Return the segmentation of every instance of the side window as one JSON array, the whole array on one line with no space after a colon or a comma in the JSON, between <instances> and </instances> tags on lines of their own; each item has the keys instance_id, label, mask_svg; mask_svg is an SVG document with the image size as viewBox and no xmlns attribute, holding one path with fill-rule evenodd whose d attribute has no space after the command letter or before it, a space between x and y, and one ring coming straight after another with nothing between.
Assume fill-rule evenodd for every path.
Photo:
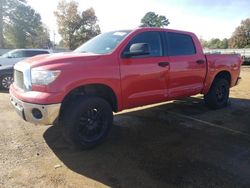
<instances>
[{"instance_id":1,"label":"side window","mask_svg":"<svg viewBox=\"0 0 250 188\"><path fill-rule=\"evenodd\" d=\"M197 53L196 52L195 45L194 45L192 37L188 35L184 34L170 32L168 33L167 33L168 51L168 55L171 56L192 55Z\"/></svg>"},{"instance_id":2,"label":"side window","mask_svg":"<svg viewBox=\"0 0 250 188\"><path fill-rule=\"evenodd\" d=\"M48 52L46 51L33 51L29 50L31 51L25 51L25 57L30 57L43 54L48 54Z\"/></svg>"},{"instance_id":3,"label":"side window","mask_svg":"<svg viewBox=\"0 0 250 188\"><path fill-rule=\"evenodd\" d=\"M13 52L9 55L13 58L20 58L24 57L24 52L22 51L16 51L14 52Z\"/></svg>"},{"instance_id":4,"label":"side window","mask_svg":"<svg viewBox=\"0 0 250 188\"><path fill-rule=\"evenodd\" d=\"M128 44L125 49L125 52L128 52L131 46L132 45L138 43L147 43L149 46L149 50L150 54L148 55L138 56L141 57L153 57L162 56L162 52L161 39L159 32L149 31L150 32L146 32L140 33L133 38Z\"/></svg>"}]
</instances>

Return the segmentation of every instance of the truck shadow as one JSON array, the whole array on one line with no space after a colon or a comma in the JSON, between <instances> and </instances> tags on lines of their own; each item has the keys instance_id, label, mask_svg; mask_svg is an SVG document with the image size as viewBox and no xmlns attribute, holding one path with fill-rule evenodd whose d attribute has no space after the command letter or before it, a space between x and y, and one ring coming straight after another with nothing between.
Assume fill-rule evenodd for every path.
<instances>
[{"instance_id":1,"label":"truck shadow","mask_svg":"<svg viewBox=\"0 0 250 188\"><path fill-rule=\"evenodd\" d=\"M234 135L219 129L203 126L198 122L172 115L168 112L173 112L187 116L203 119L212 123L227 126L228 121L242 123L242 127L249 125L250 116L242 117L242 108L246 114L250 112L250 101L241 99L231 99L232 105L225 109L214 111L207 109L200 98L189 98L163 105L126 113L115 115L113 128L106 142L92 150L84 151L71 150L61 137L61 127L57 126L52 126L44 133L44 137L48 145L56 155L70 170L111 187L208 187L250 187L250 161L249 157L250 153L249 147L250 141L238 135ZM225 117L230 117L231 119L224 121ZM249 127L246 131L250 133Z\"/></svg>"}]
</instances>

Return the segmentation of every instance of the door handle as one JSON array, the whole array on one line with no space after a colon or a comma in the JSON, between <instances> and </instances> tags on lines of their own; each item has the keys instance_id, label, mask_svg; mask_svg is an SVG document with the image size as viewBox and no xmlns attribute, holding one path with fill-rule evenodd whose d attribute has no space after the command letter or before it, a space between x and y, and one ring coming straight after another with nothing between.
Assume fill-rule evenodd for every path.
<instances>
[{"instance_id":1,"label":"door handle","mask_svg":"<svg viewBox=\"0 0 250 188\"><path fill-rule=\"evenodd\" d=\"M162 67L164 67L169 66L169 62L159 62L158 65Z\"/></svg>"},{"instance_id":2,"label":"door handle","mask_svg":"<svg viewBox=\"0 0 250 188\"><path fill-rule=\"evenodd\" d=\"M197 60L196 63L199 64L204 64L206 62L204 60L200 59L201 60Z\"/></svg>"}]
</instances>

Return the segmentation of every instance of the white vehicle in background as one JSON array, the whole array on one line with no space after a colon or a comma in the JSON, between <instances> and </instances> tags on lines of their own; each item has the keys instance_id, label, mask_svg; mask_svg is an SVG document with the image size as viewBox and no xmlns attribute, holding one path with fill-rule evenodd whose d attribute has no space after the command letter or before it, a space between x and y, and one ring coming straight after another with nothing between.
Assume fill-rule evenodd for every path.
<instances>
[{"instance_id":1,"label":"white vehicle in background","mask_svg":"<svg viewBox=\"0 0 250 188\"><path fill-rule=\"evenodd\" d=\"M45 49L17 49L8 52L0 56L0 89L8 90L10 85L12 84L14 80L13 77L13 68L16 63L30 57L37 56L35 55L50 54L51 52L52 51Z\"/></svg>"},{"instance_id":2,"label":"white vehicle in background","mask_svg":"<svg viewBox=\"0 0 250 188\"><path fill-rule=\"evenodd\" d=\"M47 54L51 53L50 50L44 49L15 49L17 50L13 50L6 53L1 56L0 57L0 66L8 66L13 65L13 66L18 62L26 58L36 56L36 55Z\"/></svg>"}]
</instances>

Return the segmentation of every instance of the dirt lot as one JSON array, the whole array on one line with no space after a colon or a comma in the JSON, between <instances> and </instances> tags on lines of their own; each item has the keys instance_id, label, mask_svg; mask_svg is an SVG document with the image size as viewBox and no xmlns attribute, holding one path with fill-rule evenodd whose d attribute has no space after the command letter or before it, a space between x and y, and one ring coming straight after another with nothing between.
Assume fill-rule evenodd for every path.
<instances>
[{"instance_id":1,"label":"dirt lot","mask_svg":"<svg viewBox=\"0 0 250 188\"><path fill-rule=\"evenodd\" d=\"M243 68L242 74L243 80L241 84L231 90L231 105L224 109L215 111L208 110L204 105L200 96L178 101L173 101L166 104L139 109L115 115L114 126L110 135L105 143L98 147L89 151L74 151L69 149L61 137L59 126L46 127L33 125L25 122L18 117L10 106L7 93L0 93L0 170L0 187L127 187L246 187L250 187L250 86L250 68Z\"/></svg>"}]
</instances>

